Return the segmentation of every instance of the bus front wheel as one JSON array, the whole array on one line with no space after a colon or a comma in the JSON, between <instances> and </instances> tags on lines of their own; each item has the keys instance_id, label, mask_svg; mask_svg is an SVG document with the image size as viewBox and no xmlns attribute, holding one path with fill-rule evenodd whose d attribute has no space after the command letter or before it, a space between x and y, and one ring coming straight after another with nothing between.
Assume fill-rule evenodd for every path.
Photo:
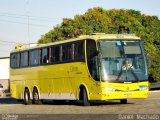
<instances>
[{"instance_id":1,"label":"bus front wheel","mask_svg":"<svg viewBox=\"0 0 160 120\"><path fill-rule=\"evenodd\" d=\"M24 92L24 104L27 105L31 104L32 103L30 97L30 93L28 89L26 88Z\"/></svg>"},{"instance_id":2,"label":"bus front wheel","mask_svg":"<svg viewBox=\"0 0 160 120\"><path fill-rule=\"evenodd\" d=\"M41 104L41 100L39 98L39 94L37 89L35 88L34 87L33 94L33 103L36 104Z\"/></svg>"},{"instance_id":3,"label":"bus front wheel","mask_svg":"<svg viewBox=\"0 0 160 120\"><path fill-rule=\"evenodd\" d=\"M82 95L83 106L90 106L90 102L88 100L87 92L85 88L83 88L83 97Z\"/></svg>"}]
</instances>

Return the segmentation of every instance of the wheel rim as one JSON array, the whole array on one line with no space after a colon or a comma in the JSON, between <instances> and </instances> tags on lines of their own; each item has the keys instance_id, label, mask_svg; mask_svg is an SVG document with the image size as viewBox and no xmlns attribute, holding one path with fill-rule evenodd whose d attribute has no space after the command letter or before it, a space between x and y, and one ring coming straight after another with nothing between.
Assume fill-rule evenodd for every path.
<instances>
[{"instance_id":1,"label":"wheel rim","mask_svg":"<svg viewBox=\"0 0 160 120\"><path fill-rule=\"evenodd\" d=\"M28 94L29 93L25 92L25 99L27 103L29 99L29 98Z\"/></svg>"},{"instance_id":2,"label":"wheel rim","mask_svg":"<svg viewBox=\"0 0 160 120\"><path fill-rule=\"evenodd\" d=\"M24 96L24 100L25 104L28 104L29 102L30 97L29 96L29 91L27 90L25 90Z\"/></svg>"},{"instance_id":3,"label":"wheel rim","mask_svg":"<svg viewBox=\"0 0 160 120\"><path fill-rule=\"evenodd\" d=\"M35 91L33 95L34 100L37 101L39 100L39 97L37 92Z\"/></svg>"}]
</instances>

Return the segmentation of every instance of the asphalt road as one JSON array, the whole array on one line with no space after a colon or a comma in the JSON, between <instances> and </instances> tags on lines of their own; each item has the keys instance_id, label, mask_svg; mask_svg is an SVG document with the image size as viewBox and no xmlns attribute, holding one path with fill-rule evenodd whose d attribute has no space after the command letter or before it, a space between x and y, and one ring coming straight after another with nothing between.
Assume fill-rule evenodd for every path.
<instances>
[{"instance_id":1,"label":"asphalt road","mask_svg":"<svg viewBox=\"0 0 160 120\"><path fill-rule=\"evenodd\" d=\"M51 114L58 115L62 114L73 115L93 115L104 114L102 115L111 114L118 114L116 115L127 114L160 114L160 91L154 91L149 93L149 98L145 99L132 99L128 100L128 104L120 104L120 102L118 101L106 101L102 102L96 101L97 102L93 102L92 101L91 106L84 107L86 106L81 106L80 103L74 103L74 104L69 102L59 103L58 104L51 101L46 101L46 103L41 105L25 105L21 103L18 103L15 99L9 98L0 98L0 114L23 114L27 115L27 114L46 115ZM120 117L119 119L121 119L121 117L122 116L117 116ZM160 119L160 115L159 115L159 119Z\"/></svg>"}]
</instances>

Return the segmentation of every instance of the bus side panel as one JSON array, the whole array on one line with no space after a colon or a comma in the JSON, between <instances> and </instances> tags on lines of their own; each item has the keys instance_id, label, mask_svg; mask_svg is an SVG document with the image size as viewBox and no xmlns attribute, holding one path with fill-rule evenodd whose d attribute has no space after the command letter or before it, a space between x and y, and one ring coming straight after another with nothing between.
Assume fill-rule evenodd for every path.
<instances>
[{"instance_id":1,"label":"bus side panel","mask_svg":"<svg viewBox=\"0 0 160 120\"><path fill-rule=\"evenodd\" d=\"M71 85L71 81L69 81L69 75L68 70L69 70L68 66L68 62L67 64L59 64L53 65L42 67L41 68L40 75L39 73L40 79L40 85L42 98L47 99L75 99Z\"/></svg>"},{"instance_id":2,"label":"bus side panel","mask_svg":"<svg viewBox=\"0 0 160 120\"><path fill-rule=\"evenodd\" d=\"M16 83L17 82L13 81L11 82L10 83L10 89L11 97L14 98L19 98L17 96Z\"/></svg>"},{"instance_id":3,"label":"bus side panel","mask_svg":"<svg viewBox=\"0 0 160 120\"><path fill-rule=\"evenodd\" d=\"M94 89L95 85L96 81L95 81L90 77L89 76L88 69L87 71L86 63L82 62L76 62L78 63L74 63L69 66L69 72L70 82L73 89L74 94L76 95L76 99L79 99L79 94L80 90L79 89L80 85L83 85L84 86L86 90L88 95L88 99L91 100L89 99L94 99L95 95L94 97L95 87Z\"/></svg>"},{"instance_id":4,"label":"bus side panel","mask_svg":"<svg viewBox=\"0 0 160 120\"><path fill-rule=\"evenodd\" d=\"M11 72L11 85L14 79L14 84L12 88L15 92L13 97L17 98L18 99L23 99L25 87L29 89L30 93L30 97L32 100L32 95L33 87L37 87L40 97L40 99L61 99L72 100L79 99L79 88L81 84L87 85L86 86L86 88L88 95L89 100L95 100L97 94L99 89L99 85L97 85L97 82L90 77L85 62L72 62L74 63L55 64L51 65L47 65L36 67L25 68L17 69Z\"/></svg>"}]
</instances>

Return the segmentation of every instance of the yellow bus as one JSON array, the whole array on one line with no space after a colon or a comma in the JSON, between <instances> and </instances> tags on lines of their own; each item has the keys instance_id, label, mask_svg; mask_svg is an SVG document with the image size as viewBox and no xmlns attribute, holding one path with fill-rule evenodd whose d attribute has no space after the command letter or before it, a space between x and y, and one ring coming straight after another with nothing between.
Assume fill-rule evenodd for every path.
<instances>
[{"instance_id":1,"label":"yellow bus","mask_svg":"<svg viewBox=\"0 0 160 120\"><path fill-rule=\"evenodd\" d=\"M120 100L121 103L127 103L127 99L148 98L148 91L149 87L147 77L147 69L146 60L144 52L143 44L140 38L134 35L130 34L113 34L95 33L90 35L79 36L78 38L47 44L42 45L38 45L34 47L17 47L17 49L12 51L10 55L10 80L11 96L14 98L24 100L24 104L30 104L32 103L37 104L44 100L81 100L84 106L89 106L91 101L98 100L102 101L107 100Z\"/></svg>"}]
</instances>

